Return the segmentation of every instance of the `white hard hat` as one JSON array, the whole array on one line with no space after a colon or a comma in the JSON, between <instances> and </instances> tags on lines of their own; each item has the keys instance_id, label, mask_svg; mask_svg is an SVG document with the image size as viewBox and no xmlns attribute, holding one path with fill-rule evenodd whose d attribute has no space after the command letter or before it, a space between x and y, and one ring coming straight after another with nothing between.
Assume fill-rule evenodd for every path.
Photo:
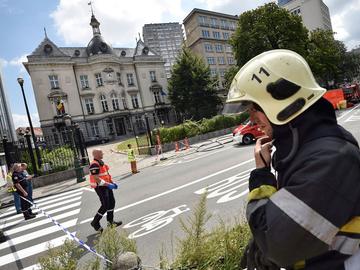
<instances>
[{"instance_id":1,"label":"white hard hat","mask_svg":"<svg viewBox=\"0 0 360 270\"><path fill-rule=\"evenodd\" d=\"M307 63L303 57L293 51L287 50L279 49L265 52L255 57L246 63L235 76L232 82L225 105L224 113L240 113L242 106L246 101L255 103L261 107L270 122L277 125L282 125L287 123L303 112L319 99L327 91L317 84Z\"/></svg>"}]
</instances>

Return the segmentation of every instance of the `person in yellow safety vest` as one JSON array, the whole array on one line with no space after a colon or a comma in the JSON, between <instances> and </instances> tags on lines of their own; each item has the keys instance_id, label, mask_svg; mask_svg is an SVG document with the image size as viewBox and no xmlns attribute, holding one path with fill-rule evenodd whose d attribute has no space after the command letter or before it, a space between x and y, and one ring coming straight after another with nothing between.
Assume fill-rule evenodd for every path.
<instances>
[{"instance_id":1,"label":"person in yellow safety vest","mask_svg":"<svg viewBox=\"0 0 360 270\"><path fill-rule=\"evenodd\" d=\"M135 174L139 172L137 169L136 159L135 157L134 148L133 150L131 144L128 144L128 151L127 149L128 160L131 166L131 171L134 175Z\"/></svg>"},{"instance_id":2,"label":"person in yellow safety vest","mask_svg":"<svg viewBox=\"0 0 360 270\"><path fill-rule=\"evenodd\" d=\"M114 216L115 198L113 193L113 189L117 189L119 187L112 181L112 177L109 173L109 166L103 162L103 154L102 150L98 149L94 149L92 153L93 157L94 158L89 167L90 175L90 184L91 188L94 188L100 200L101 205L92 222L91 221L91 226L97 231L102 232L103 230L100 224L100 221L104 214L107 213L108 226L114 226L116 227L121 225L123 221L114 222Z\"/></svg>"}]
</instances>

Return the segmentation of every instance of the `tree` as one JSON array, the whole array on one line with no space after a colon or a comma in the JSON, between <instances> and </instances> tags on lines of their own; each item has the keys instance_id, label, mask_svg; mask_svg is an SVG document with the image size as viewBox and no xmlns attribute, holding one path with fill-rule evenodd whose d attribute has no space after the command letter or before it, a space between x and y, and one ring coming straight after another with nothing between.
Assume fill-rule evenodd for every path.
<instances>
[{"instance_id":1,"label":"tree","mask_svg":"<svg viewBox=\"0 0 360 270\"><path fill-rule=\"evenodd\" d=\"M334 39L333 32L329 30L317 29L310 33L308 54L306 59L310 66L315 77L323 86L328 87L329 82L332 81L337 82L343 78L341 66L346 54L346 49L344 43L340 41Z\"/></svg>"},{"instance_id":2,"label":"tree","mask_svg":"<svg viewBox=\"0 0 360 270\"><path fill-rule=\"evenodd\" d=\"M198 57L193 54L187 49L184 48L177 60L171 72L171 78L169 81L169 98L176 111L181 114L183 119L191 119L198 120L210 117L216 114L218 109L217 106L220 104L220 100L216 92L216 87L217 83L216 80L212 79L210 73L210 68Z\"/></svg>"},{"instance_id":3,"label":"tree","mask_svg":"<svg viewBox=\"0 0 360 270\"><path fill-rule=\"evenodd\" d=\"M233 47L235 57L237 61L237 65L241 67L252 58L263 52L274 49L287 49L292 50L306 57L308 41L308 31L303 25L300 16L291 14L286 10L278 6L274 3L268 3L256 9L242 13L239 17L238 26L230 42Z\"/></svg>"},{"instance_id":4,"label":"tree","mask_svg":"<svg viewBox=\"0 0 360 270\"><path fill-rule=\"evenodd\" d=\"M233 79L239 70L239 67L235 65L236 66L232 66L228 69L226 71L224 75L224 80L223 85L225 89L229 90Z\"/></svg>"}]
</instances>

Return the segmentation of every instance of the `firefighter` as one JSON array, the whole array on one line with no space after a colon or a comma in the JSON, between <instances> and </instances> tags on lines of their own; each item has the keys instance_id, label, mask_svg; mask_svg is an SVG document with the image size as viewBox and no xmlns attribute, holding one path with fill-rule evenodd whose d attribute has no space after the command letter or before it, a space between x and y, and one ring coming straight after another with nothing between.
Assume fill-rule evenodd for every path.
<instances>
[{"instance_id":1,"label":"firefighter","mask_svg":"<svg viewBox=\"0 0 360 270\"><path fill-rule=\"evenodd\" d=\"M114 214L115 200L113 190L118 188L117 184L113 183L111 175L109 173L109 166L103 162L103 154L102 150L98 149L94 149L92 153L94 159L91 163L89 168L90 174L90 186L95 189L95 191L99 197L101 205L91 224L92 227L97 231L102 232L103 230L100 224L100 220L106 212L107 216L108 226L114 226L116 227L121 225L123 221L114 222Z\"/></svg>"},{"instance_id":2,"label":"firefighter","mask_svg":"<svg viewBox=\"0 0 360 270\"><path fill-rule=\"evenodd\" d=\"M244 65L234 78L229 91L225 113L248 111L251 119L261 127L267 136L257 141L254 152L256 168L251 172L249 182L249 192L246 216L255 241L250 242L242 264L250 270L257 269L281 269L334 270L342 269L351 270L360 269L360 153L358 143L354 137L337 123L336 116L331 104L321 96L327 91L317 84L306 61L297 53L287 50L271 50L257 56ZM273 145L277 151L271 155ZM276 178L271 169L271 164L276 173Z\"/></svg>"},{"instance_id":3,"label":"firefighter","mask_svg":"<svg viewBox=\"0 0 360 270\"><path fill-rule=\"evenodd\" d=\"M17 163L16 162L13 166L13 168L12 179L17 192L20 197L21 210L24 216L25 220L31 219L36 217L36 214L33 214L30 209L31 205L28 201L23 198L28 198L28 192L27 194L28 185L27 180L22 171L21 165Z\"/></svg>"}]
</instances>

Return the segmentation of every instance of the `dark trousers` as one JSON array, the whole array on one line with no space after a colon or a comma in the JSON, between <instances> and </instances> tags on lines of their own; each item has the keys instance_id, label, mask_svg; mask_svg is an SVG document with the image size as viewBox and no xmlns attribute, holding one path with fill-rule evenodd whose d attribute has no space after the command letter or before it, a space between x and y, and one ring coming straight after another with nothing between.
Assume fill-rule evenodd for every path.
<instances>
[{"instance_id":1,"label":"dark trousers","mask_svg":"<svg viewBox=\"0 0 360 270\"><path fill-rule=\"evenodd\" d=\"M95 188L95 191L99 197L101 204L100 208L99 208L97 213L94 218L94 222L98 223L104 214L107 213L107 221L111 223L113 222L114 210L115 204L115 200L113 192L113 190L111 190L106 187L101 186Z\"/></svg>"},{"instance_id":2,"label":"dark trousers","mask_svg":"<svg viewBox=\"0 0 360 270\"><path fill-rule=\"evenodd\" d=\"M31 204L27 201L22 198L20 198L21 211L25 214L27 214L28 213L31 206ZM22 193L18 192L19 196L24 197Z\"/></svg>"}]
</instances>

